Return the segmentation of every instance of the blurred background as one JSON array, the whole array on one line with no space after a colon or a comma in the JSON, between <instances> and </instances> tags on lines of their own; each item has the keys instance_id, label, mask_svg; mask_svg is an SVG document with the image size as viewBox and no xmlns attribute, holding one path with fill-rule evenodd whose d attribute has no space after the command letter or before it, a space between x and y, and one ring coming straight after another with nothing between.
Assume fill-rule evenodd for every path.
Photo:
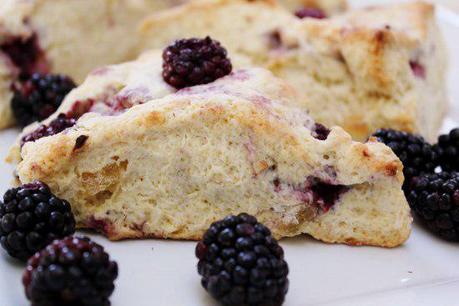
<instances>
[{"instance_id":1,"label":"blurred background","mask_svg":"<svg viewBox=\"0 0 459 306\"><path fill-rule=\"evenodd\" d=\"M391 3L410 2L407 0L368 0L364 1L360 0L349 0L349 2L353 5L357 6L365 4L366 5L370 2L372 2L376 4L381 3ZM430 2L443 5L453 10L458 13L459 13L459 0L427 0Z\"/></svg>"},{"instance_id":2,"label":"blurred background","mask_svg":"<svg viewBox=\"0 0 459 306\"><path fill-rule=\"evenodd\" d=\"M435 3L442 4L454 10L458 13L459 13L459 0L437 0L433 1L429 1Z\"/></svg>"}]
</instances>

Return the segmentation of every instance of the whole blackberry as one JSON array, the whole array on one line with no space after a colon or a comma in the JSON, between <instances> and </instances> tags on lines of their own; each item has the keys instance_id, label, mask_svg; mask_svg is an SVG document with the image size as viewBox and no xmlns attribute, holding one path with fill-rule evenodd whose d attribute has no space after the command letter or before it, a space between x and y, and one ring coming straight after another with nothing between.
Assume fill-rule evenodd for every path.
<instances>
[{"instance_id":1,"label":"whole blackberry","mask_svg":"<svg viewBox=\"0 0 459 306\"><path fill-rule=\"evenodd\" d=\"M459 241L459 173L455 172L450 173L446 172L442 172L437 174L428 174L419 176L412 179L410 186L410 192L408 196L408 201L412 209L419 218L435 233L445 239L453 241Z\"/></svg>"},{"instance_id":2,"label":"whole blackberry","mask_svg":"<svg viewBox=\"0 0 459 306\"><path fill-rule=\"evenodd\" d=\"M196 85L209 83L230 73L232 69L232 65L227 55L226 49L221 46L219 42L208 37L201 39L195 38L178 40L164 50L163 55L163 70L162 74L165 81L172 86L178 89Z\"/></svg>"},{"instance_id":3,"label":"whole blackberry","mask_svg":"<svg viewBox=\"0 0 459 306\"><path fill-rule=\"evenodd\" d=\"M49 74L45 75L35 73L29 78L18 83L14 89L14 95L11 104L14 115L18 124L24 126L36 121L40 121L45 119L55 112L65 97L76 85L70 78L66 76Z\"/></svg>"},{"instance_id":4,"label":"whole blackberry","mask_svg":"<svg viewBox=\"0 0 459 306\"><path fill-rule=\"evenodd\" d=\"M229 216L220 221L213 223L204 235L203 240L196 245L196 255L199 260L198 271L202 278L202 285L214 298L226 305L258 305L268 306L281 305L288 290L288 266L284 258L283 250L272 236L270 230L262 224L258 223L255 217L245 214L241 214L237 216Z\"/></svg>"},{"instance_id":5,"label":"whole blackberry","mask_svg":"<svg viewBox=\"0 0 459 306\"><path fill-rule=\"evenodd\" d=\"M443 135L439 136L438 140L438 144L436 146L438 152L439 158L439 163L443 171L459 171L459 128L455 128L448 133Z\"/></svg>"},{"instance_id":6,"label":"whole blackberry","mask_svg":"<svg viewBox=\"0 0 459 306\"><path fill-rule=\"evenodd\" d=\"M295 16L296 16L301 19L306 18L323 19L327 18L327 17L324 11L318 8L309 7L305 7L300 9L299 9L295 12Z\"/></svg>"},{"instance_id":7,"label":"whole blackberry","mask_svg":"<svg viewBox=\"0 0 459 306\"><path fill-rule=\"evenodd\" d=\"M0 202L0 241L3 248L13 257L23 260L25 260L55 239L63 237L74 233L75 229L75 221L68 202L58 198L52 194L48 186L41 182L37 182L10 189L4 195L3 202Z\"/></svg>"},{"instance_id":8,"label":"whole blackberry","mask_svg":"<svg viewBox=\"0 0 459 306\"><path fill-rule=\"evenodd\" d=\"M109 298L114 290L114 281L118 275L118 267L116 262L110 260L109 255L105 252L103 247L86 237L76 237L70 236L60 240L55 240L44 249L30 258L23 276L23 283L26 295L32 306L60 306L64 305L77 306L110 306Z\"/></svg>"},{"instance_id":9,"label":"whole blackberry","mask_svg":"<svg viewBox=\"0 0 459 306\"><path fill-rule=\"evenodd\" d=\"M65 114L61 113L58 117L51 121L49 125L41 125L31 133L25 135L21 140L21 146L28 142L33 142L43 137L50 136L57 134L68 128L72 127L76 123L76 119L70 118Z\"/></svg>"},{"instance_id":10,"label":"whole blackberry","mask_svg":"<svg viewBox=\"0 0 459 306\"><path fill-rule=\"evenodd\" d=\"M438 155L434 147L425 141L423 137L405 132L391 129L381 129L373 134L378 140L384 143L392 149L402 162L404 167L403 171L405 178L404 190L406 191L409 181L414 177L426 173L434 173L438 163Z\"/></svg>"}]
</instances>

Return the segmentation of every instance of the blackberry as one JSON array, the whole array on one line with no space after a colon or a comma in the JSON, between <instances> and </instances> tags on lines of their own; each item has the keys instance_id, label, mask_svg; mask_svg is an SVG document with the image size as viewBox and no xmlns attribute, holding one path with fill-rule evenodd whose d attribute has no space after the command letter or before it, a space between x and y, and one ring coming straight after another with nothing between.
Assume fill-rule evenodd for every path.
<instances>
[{"instance_id":1,"label":"blackberry","mask_svg":"<svg viewBox=\"0 0 459 306\"><path fill-rule=\"evenodd\" d=\"M55 239L63 237L74 233L75 229L75 220L68 202L58 198L52 194L49 188L46 184L37 181L33 183L10 189L4 195L3 202L0 202L0 241L2 246L11 256L25 261L29 257Z\"/></svg>"},{"instance_id":2,"label":"blackberry","mask_svg":"<svg viewBox=\"0 0 459 306\"><path fill-rule=\"evenodd\" d=\"M330 129L329 129L325 126L319 123L315 123L312 129L312 136L315 138L319 140L326 140L331 131Z\"/></svg>"},{"instance_id":3,"label":"blackberry","mask_svg":"<svg viewBox=\"0 0 459 306\"><path fill-rule=\"evenodd\" d=\"M202 240L196 245L196 255L199 260L198 267L198 272L202 277L201 283L210 294L225 305L261 305L265 306L282 304L288 289L288 266L284 258L283 250L272 236L270 230L262 224L257 222L256 218L247 214L241 214L237 216L229 216L220 221L213 223L204 235Z\"/></svg>"},{"instance_id":4,"label":"blackberry","mask_svg":"<svg viewBox=\"0 0 459 306\"><path fill-rule=\"evenodd\" d=\"M410 186L410 192L408 196L408 202L418 218L426 224L430 230L444 239L452 241L459 241L459 173L455 172L450 173L446 172L442 172L437 174L428 174L419 176L412 179Z\"/></svg>"},{"instance_id":5,"label":"blackberry","mask_svg":"<svg viewBox=\"0 0 459 306\"><path fill-rule=\"evenodd\" d=\"M324 11L318 8L309 7L305 7L300 9L299 9L295 12L295 16L296 16L301 19L306 18L323 19L327 18L327 17Z\"/></svg>"},{"instance_id":6,"label":"blackberry","mask_svg":"<svg viewBox=\"0 0 459 306\"><path fill-rule=\"evenodd\" d=\"M228 57L226 49L221 46L219 42L208 37L201 39L195 38L178 40L164 50L163 55L163 70L162 74L165 81L172 86L178 89L201 84L206 84L231 73L232 65Z\"/></svg>"},{"instance_id":7,"label":"blackberry","mask_svg":"<svg viewBox=\"0 0 459 306\"><path fill-rule=\"evenodd\" d=\"M380 141L384 143L392 149L402 162L404 167L403 171L405 178L404 190L406 191L410 180L414 177L426 173L434 173L438 163L438 154L434 147L425 141L423 137L405 132L391 129L381 129L372 135Z\"/></svg>"},{"instance_id":8,"label":"blackberry","mask_svg":"<svg viewBox=\"0 0 459 306\"><path fill-rule=\"evenodd\" d=\"M116 262L110 260L109 255L105 252L103 247L86 237L76 237L70 236L60 240L55 240L44 249L29 259L22 279L27 298L31 301L31 306L60 306L64 305L77 306L110 306L109 298L114 290L114 282L118 275L118 267Z\"/></svg>"},{"instance_id":9,"label":"blackberry","mask_svg":"<svg viewBox=\"0 0 459 306\"><path fill-rule=\"evenodd\" d=\"M25 78L29 77L36 72L47 72L50 68L44 52L39 45L37 34L34 34L25 40L22 36L11 37L5 41L0 45L0 50L12 63L18 69L19 78Z\"/></svg>"},{"instance_id":10,"label":"blackberry","mask_svg":"<svg viewBox=\"0 0 459 306\"><path fill-rule=\"evenodd\" d=\"M439 163L443 171L459 171L459 128L455 128L448 133L443 135L439 136L438 141L436 148L438 152L439 158Z\"/></svg>"},{"instance_id":11,"label":"blackberry","mask_svg":"<svg viewBox=\"0 0 459 306\"><path fill-rule=\"evenodd\" d=\"M55 119L51 121L49 125L41 125L31 133L25 135L21 140L21 146L28 142L33 142L43 137L50 136L57 134L68 128L72 127L76 123L76 119L69 117L65 114L61 113Z\"/></svg>"},{"instance_id":12,"label":"blackberry","mask_svg":"<svg viewBox=\"0 0 459 306\"><path fill-rule=\"evenodd\" d=\"M36 121L41 121L45 119L55 112L67 94L77 85L68 77L60 75L54 75L50 74L44 75L36 73L31 76L31 77L19 82L14 88L14 95L11 104L14 115L18 124L24 126Z\"/></svg>"}]
</instances>

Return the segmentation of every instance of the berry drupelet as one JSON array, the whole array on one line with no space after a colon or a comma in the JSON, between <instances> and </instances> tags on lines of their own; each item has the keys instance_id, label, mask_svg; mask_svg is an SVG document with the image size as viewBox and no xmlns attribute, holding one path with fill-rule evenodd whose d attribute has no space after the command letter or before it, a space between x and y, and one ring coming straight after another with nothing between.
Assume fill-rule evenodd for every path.
<instances>
[{"instance_id":1,"label":"berry drupelet","mask_svg":"<svg viewBox=\"0 0 459 306\"><path fill-rule=\"evenodd\" d=\"M165 82L178 89L201 84L207 84L232 72L232 65L227 55L226 49L221 46L219 42L208 37L201 39L195 38L178 40L164 50L163 55L163 70L162 74Z\"/></svg>"},{"instance_id":2,"label":"berry drupelet","mask_svg":"<svg viewBox=\"0 0 459 306\"><path fill-rule=\"evenodd\" d=\"M390 147L403 163L405 180L404 189L406 193L410 180L414 177L426 173L434 173L438 163L438 155L434 147L425 141L423 137L405 132L389 129L379 129L373 136Z\"/></svg>"},{"instance_id":3,"label":"berry drupelet","mask_svg":"<svg viewBox=\"0 0 459 306\"><path fill-rule=\"evenodd\" d=\"M60 240L55 240L44 249L30 258L23 276L23 283L27 297L31 302L31 306L60 306L64 305L81 306L110 306L109 298L114 290L114 282L118 275L118 267L116 262L110 260L109 255L105 252L103 247L86 237L74 237L70 236Z\"/></svg>"},{"instance_id":4,"label":"berry drupelet","mask_svg":"<svg viewBox=\"0 0 459 306\"><path fill-rule=\"evenodd\" d=\"M213 223L204 235L202 240L196 245L196 255L199 260L198 271L202 278L202 285L213 297L225 305L236 305L241 306L248 305L273 306L282 304L288 289L288 266L284 258L283 250L272 236L270 230L262 224L257 222L256 218L247 214L241 214L237 216L229 216L220 221Z\"/></svg>"},{"instance_id":5,"label":"berry drupelet","mask_svg":"<svg viewBox=\"0 0 459 306\"><path fill-rule=\"evenodd\" d=\"M33 142L43 137L50 136L57 134L68 128L74 126L76 122L76 119L69 117L65 114L61 113L53 120L47 125L42 124L36 129L32 132L24 136L21 140L21 146L28 142Z\"/></svg>"},{"instance_id":6,"label":"berry drupelet","mask_svg":"<svg viewBox=\"0 0 459 306\"><path fill-rule=\"evenodd\" d=\"M412 179L410 186L410 192L408 196L408 201L412 209L419 218L435 233L445 239L453 241L459 241L459 173L455 172L450 173L446 172L442 172L437 174L428 174L419 176Z\"/></svg>"},{"instance_id":7,"label":"berry drupelet","mask_svg":"<svg viewBox=\"0 0 459 306\"><path fill-rule=\"evenodd\" d=\"M439 163L443 171L459 171L459 128L455 128L448 133L443 135L439 136L438 141L436 148L438 152L439 158Z\"/></svg>"},{"instance_id":8,"label":"berry drupelet","mask_svg":"<svg viewBox=\"0 0 459 306\"><path fill-rule=\"evenodd\" d=\"M30 77L18 83L14 88L14 95L11 104L14 115L19 125L24 126L36 121L40 121L45 119L55 112L62 102L65 97L76 85L70 78L66 76L49 74L45 75L35 73Z\"/></svg>"},{"instance_id":9,"label":"berry drupelet","mask_svg":"<svg viewBox=\"0 0 459 306\"><path fill-rule=\"evenodd\" d=\"M74 233L75 229L75 221L68 202L58 198L52 194L48 186L40 182L34 182L17 188L13 188L4 193L3 202L0 202L0 241L2 246L11 256L25 261L32 255L44 247L54 239L64 237Z\"/></svg>"}]
</instances>

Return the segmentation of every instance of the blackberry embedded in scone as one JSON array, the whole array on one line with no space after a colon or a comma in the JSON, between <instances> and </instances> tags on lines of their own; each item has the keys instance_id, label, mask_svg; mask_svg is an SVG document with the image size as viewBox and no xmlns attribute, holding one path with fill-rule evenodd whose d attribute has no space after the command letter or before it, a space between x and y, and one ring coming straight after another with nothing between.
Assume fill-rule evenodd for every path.
<instances>
[{"instance_id":1,"label":"blackberry embedded in scone","mask_svg":"<svg viewBox=\"0 0 459 306\"><path fill-rule=\"evenodd\" d=\"M288 9L293 12L298 12L305 9L316 13L316 15L319 11L321 15L325 17L330 17L337 14L344 12L347 8L347 0L278 0L278 2ZM307 17L313 17L312 15Z\"/></svg>"},{"instance_id":2,"label":"blackberry embedded in scone","mask_svg":"<svg viewBox=\"0 0 459 306\"><path fill-rule=\"evenodd\" d=\"M232 65L230 60L227 56L227 50L218 42L208 36L204 38L190 38L178 40L165 48L162 55L163 59L163 79L170 85L178 89L191 86L205 84L215 81L217 79L229 74L232 70Z\"/></svg>"}]
</instances>

